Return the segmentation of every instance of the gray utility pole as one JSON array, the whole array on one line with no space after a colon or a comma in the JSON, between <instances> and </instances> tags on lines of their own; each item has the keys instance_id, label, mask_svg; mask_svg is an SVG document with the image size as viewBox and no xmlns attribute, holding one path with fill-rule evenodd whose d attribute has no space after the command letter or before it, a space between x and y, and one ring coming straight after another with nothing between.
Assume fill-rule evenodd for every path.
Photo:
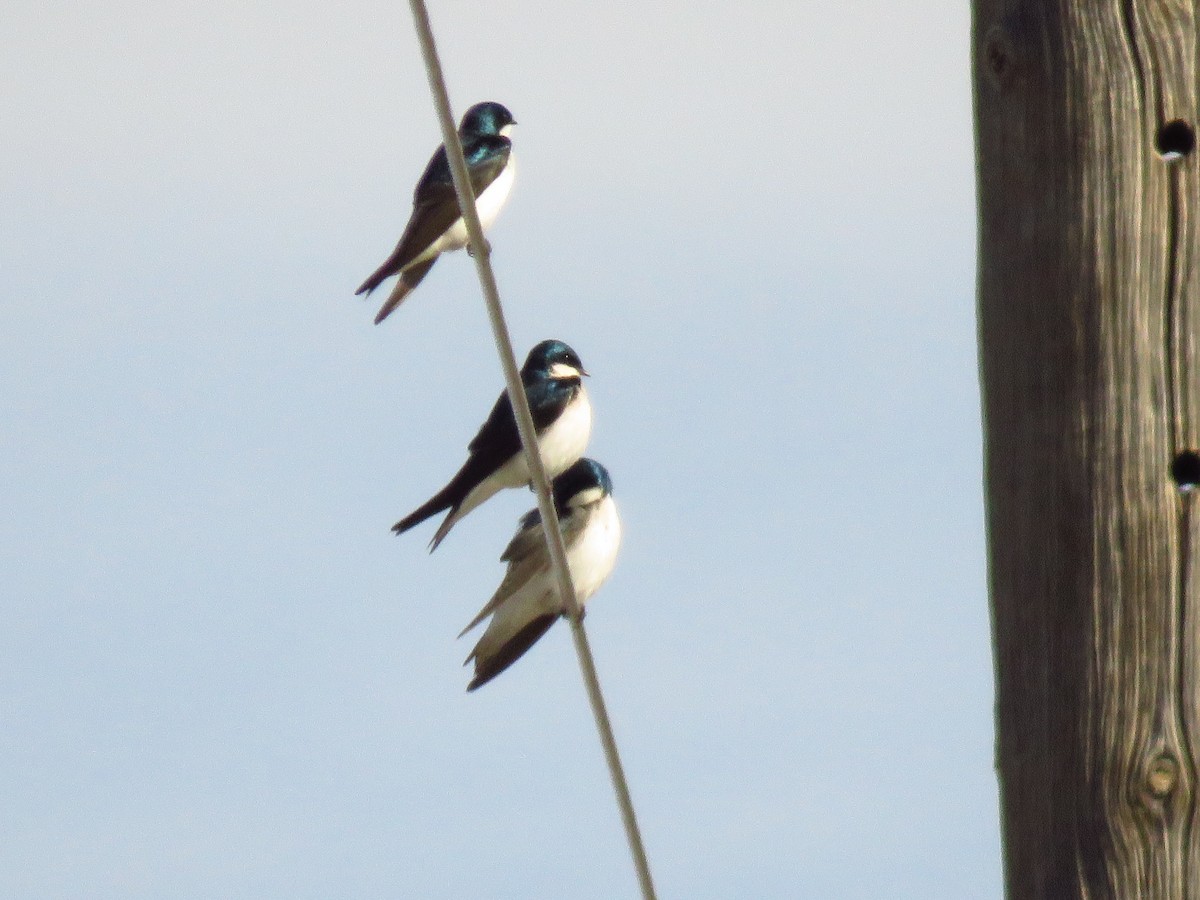
<instances>
[{"instance_id":1,"label":"gray utility pole","mask_svg":"<svg viewBox=\"0 0 1200 900\"><path fill-rule=\"evenodd\" d=\"M974 0L973 38L980 222L978 287L990 572L997 687L997 755L1008 898L1200 899L1200 823L1197 819L1197 757L1200 752L1200 507L1200 269L1200 174L1194 129L1197 123L1197 3L1160 0Z\"/></svg>"}]
</instances>

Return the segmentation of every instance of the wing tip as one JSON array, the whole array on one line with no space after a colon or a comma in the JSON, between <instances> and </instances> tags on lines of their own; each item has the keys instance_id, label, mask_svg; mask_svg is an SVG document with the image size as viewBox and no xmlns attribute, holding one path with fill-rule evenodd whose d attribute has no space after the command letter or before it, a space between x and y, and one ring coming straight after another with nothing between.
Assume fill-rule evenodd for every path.
<instances>
[{"instance_id":1,"label":"wing tip","mask_svg":"<svg viewBox=\"0 0 1200 900\"><path fill-rule=\"evenodd\" d=\"M376 325L381 324L395 309L399 305L399 301L394 302L390 299L383 306L376 315L373 322Z\"/></svg>"},{"instance_id":2,"label":"wing tip","mask_svg":"<svg viewBox=\"0 0 1200 900\"><path fill-rule=\"evenodd\" d=\"M438 258L438 253L426 260L413 264L401 270L398 279L387 300L380 309L375 318L374 322L377 326L394 311L420 283Z\"/></svg>"},{"instance_id":3,"label":"wing tip","mask_svg":"<svg viewBox=\"0 0 1200 900\"><path fill-rule=\"evenodd\" d=\"M485 657L480 657L478 653L479 647L472 651L466 662L475 661L475 673L467 688L467 692L473 692L499 675L521 658L549 629L560 616L557 614L543 614L531 620L496 650Z\"/></svg>"},{"instance_id":4,"label":"wing tip","mask_svg":"<svg viewBox=\"0 0 1200 900\"><path fill-rule=\"evenodd\" d=\"M433 552L446 536L455 522L454 515L457 511L457 507L445 500L445 488L423 505L391 526L390 531L398 536L403 534L445 509L451 510L430 541L429 552Z\"/></svg>"},{"instance_id":5,"label":"wing tip","mask_svg":"<svg viewBox=\"0 0 1200 900\"><path fill-rule=\"evenodd\" d=\"M496 673L485 678L477 674L468 685L466 689L467 693L472 693L494 678Z\"/></svg>"},{"instance_id":6,"label":"wing tip","mask_svg":"<svg viewBox=\"0 0 1200 900\"><path fill-rule=\"evenodd\" d=\"M434 552L447 536L459 519L458 513L460 505L456 505L451 508L449 513L439 526L434 535L430 541L428 549L430 553Z\"/></svg>"}]
</instances>

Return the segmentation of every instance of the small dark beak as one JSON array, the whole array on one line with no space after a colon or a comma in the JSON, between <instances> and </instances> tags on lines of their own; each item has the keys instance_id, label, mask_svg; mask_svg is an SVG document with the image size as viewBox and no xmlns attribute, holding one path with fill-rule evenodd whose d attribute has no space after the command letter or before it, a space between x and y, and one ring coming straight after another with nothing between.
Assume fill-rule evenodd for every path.
<instances>
[{"instance_id":1,"label":"small dark beak","mask_svg":"<svg viewBox=\"0 0 1200 900\"><path fill-rule=\"evenodd\" d=\"M590 373L585 369L584 370L581 366L580 371L581 375L585 376L590 377Z\"/></svg>"}]
</instances>

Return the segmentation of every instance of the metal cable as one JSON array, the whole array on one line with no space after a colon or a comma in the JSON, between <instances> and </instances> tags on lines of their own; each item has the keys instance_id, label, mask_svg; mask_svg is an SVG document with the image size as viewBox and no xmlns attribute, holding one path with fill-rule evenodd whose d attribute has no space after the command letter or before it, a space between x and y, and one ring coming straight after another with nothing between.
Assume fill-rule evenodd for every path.
<instances>
[{"instance_id":1,"label":"metal cable","mask_svg":"<svg viewBox=\"0 0 1200 900\"><path fill-rule=\"evenodd\" d=\"M639 883L644 900L657 900L629 789L602 694L591 650L583 624L582 611L571 579L565 547L551 493L550 483L537 448L535 427L519 373L490 260L490 249L484 238L469 175L452 114L444 78L424 0L409 0L460 208L466 228L515 419L529 467L545 532L550 558L557 576L559 591L569 621L582 676L604 752Z\"/></svg>"}]
</instances>

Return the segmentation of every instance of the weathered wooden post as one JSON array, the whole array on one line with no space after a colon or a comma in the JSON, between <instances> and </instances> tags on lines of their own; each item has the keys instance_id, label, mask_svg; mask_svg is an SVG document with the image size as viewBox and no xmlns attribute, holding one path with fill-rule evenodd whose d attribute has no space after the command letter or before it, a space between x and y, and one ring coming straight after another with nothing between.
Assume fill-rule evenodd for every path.
<instances>
[{"instance_id":1,"label":"weathered wooden post","mask_svg":"<svg viewBox=\"0 0 1200 900\"><path fill-rule=\"evenodd\" d=\"M1198 119L1196 0L975 0L973 31L980 223L979 304L991 590L997 678L997 756L1008 897L1017 898L1200 898L1200 822L1197 817L1197 757L1200 753L1200 524L1200 402L1200 178L1193 130Z\"/></svg>"}]
</instances>

